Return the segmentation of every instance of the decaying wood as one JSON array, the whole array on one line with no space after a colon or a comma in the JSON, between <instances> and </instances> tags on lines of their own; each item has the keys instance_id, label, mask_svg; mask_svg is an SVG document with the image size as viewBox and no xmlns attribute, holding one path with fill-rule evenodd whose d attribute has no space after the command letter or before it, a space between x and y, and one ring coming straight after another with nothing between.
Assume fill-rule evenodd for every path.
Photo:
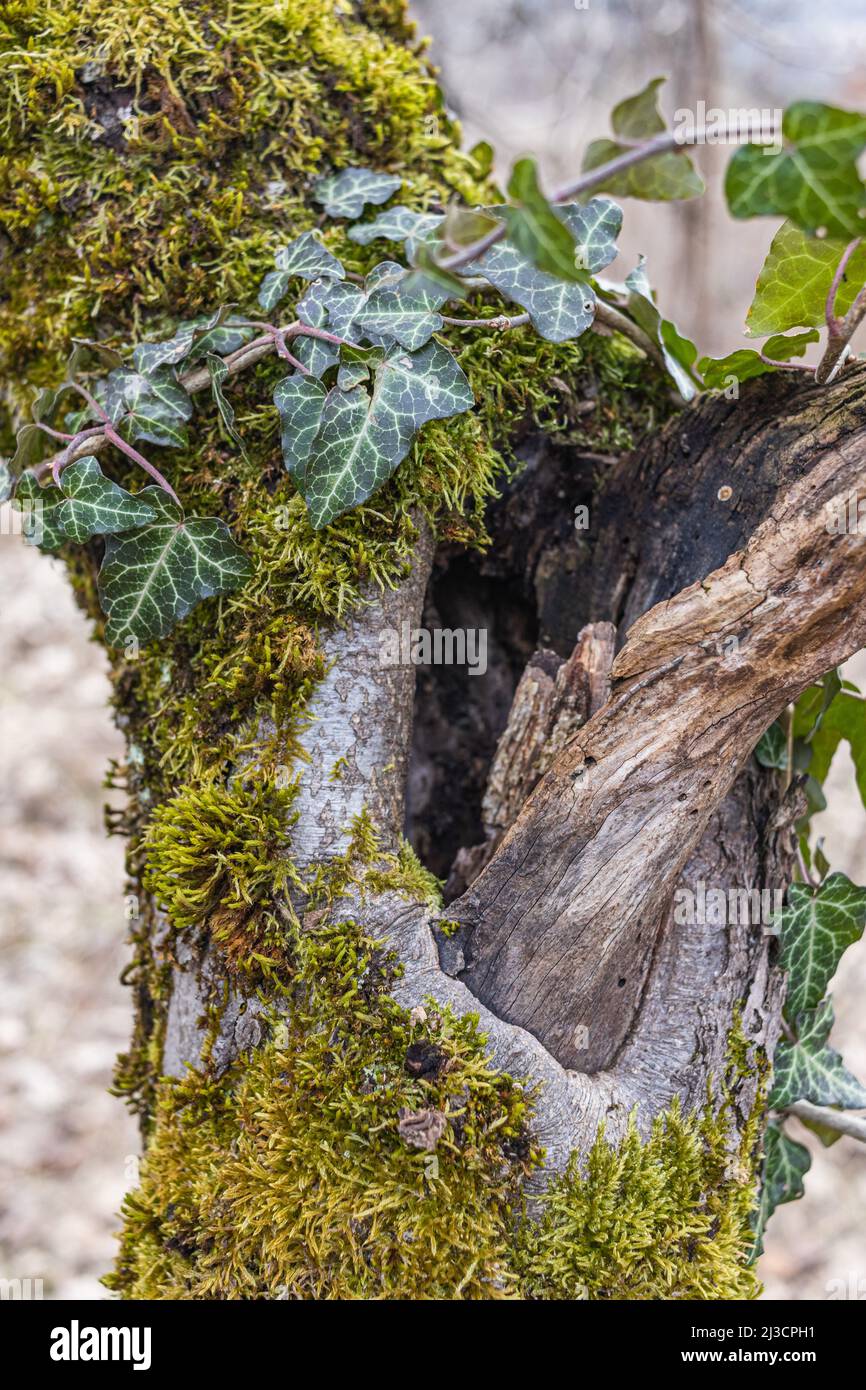
<instances>
[{"instance_id":1,"label":"decaying wood","mask_svg":"<svg viewBox=\"0 0 866 1390\"><path fill-rule=\"evenodd\" d=\"M506 726L500 738L491 765L482 804L484 842L458 852L446 889L446 901L465 891L489 861L502 838L545 771L578 728L602 707L609 693L610 669L613 661L615 630L610 623L590 624L582 629L572 655L566 660L546 648L535 652L517 686Z\"/></svg>"},{"instance_id":2,"label":"decaying wood","mask_svg":"<svg viewBox=\"0 0 866 1390\"><path fill-rule=\"evenodd\" d=\"M758 464L749 453L755 439L769 450L775 428L760 398L761 423L743 411L745 473L759 480L751 500L745 479L735 522L721 529L746 541L705 570L699 565L722 546L718 527L707 527L713 541L691 554L675 498L659 495L679 539L664 574L661 522L619 544L616 614L629 631L612 670L612 693L599 710L597 687L586 708L574 694L571 673L529 665L497 753L485 805L491 831L501 832L551 754L550 739L563 744L481 875L449 913L464 924L457 938L436 942L436 915L393 894L353 895L338 911L350 911L404 962L394 997L411 1009L431 998L478 1016L494 1063L536 1088L535 1127L548 1152L549 1171L559 1171L573 1150L586 1150L603 1120L612 1141L621 1135L634 1109L643 1127L677 1095L689 1106L703 1104L708 1078L721 1075L732 1017L739 1008L747 1035L771 1053L778 1034L783 983L772 963L773 935L748 923L677 925L669 908L679 882L782 888L789 873L796 791L774 816L771 777L748 760L762 730L804 686L866 642L866 537L828 531L827 518L851 491L866 491L865 373L855 373L845 392L853 410L832 387L819 402L782 386L782 464ZM381 629L419 620L430 561L429 541L423 538L413 572L392 595L374 593L346 629L324 639L333 666L314 703L302 786L310 832L288 850L308 863L342 850L350 816L366 804L390 845L401 830L413 671L382 672L378 657ZM707 497L717 468L738 474L729 404L709 401L689 412L647 450L662 495L684 431L724 441L724 458L707 458L698 470ZM197 1023L206 969L178 975L170 1022L166 1071L198 1059ZM255 1007L247 1002L232 1011L216 1052L226 1059L252 1038ZM786 422L802 407L801 469ZM326 772L341 758L353 775L331 783ZM739 1086L737 1101L747 1111L754 1087ZM662 591L664 600L643 613L647 596ZM611 545L612 503L602 530ZM631 464L647 470L646 455Z\"/></svg>"},{"instance_id":3,"label":"decaying wood","mask_svg":"<svg viewBox=\"0 0 866 1390\"><path fill-rule=\"evenodd\" d=\"M449 910L465 924L463 981L497 1014L532 1031L564 1064L596 1071L614 1060L636 1017L672 890L761 733L809 683L862 647L866 639L866 536L828 529L851 495L866 491L866 425L856 418L841 429L826 420L824 446L808 473L781 492L749 542L716 570L636 620L614 665L612 698L554 762L492 860L466 896Z\"/></svg>"}]
</instances>

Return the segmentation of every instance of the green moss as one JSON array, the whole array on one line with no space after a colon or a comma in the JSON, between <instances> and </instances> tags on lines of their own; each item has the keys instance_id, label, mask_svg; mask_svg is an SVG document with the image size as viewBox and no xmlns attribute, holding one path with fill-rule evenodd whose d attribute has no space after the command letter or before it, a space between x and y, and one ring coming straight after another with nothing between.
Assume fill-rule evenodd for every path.
<instances>
[{"instance_id":1,"label":"green moss","mask_svg":"<svg viewBox=\"0 0 866 1390\"><path fill-rule=\"evenodd\" d=\"M176 930L198 926L219 909L221 920L244 919L285 890L292 873L287 851L296 783L283 788L256 779L225 786L217 784L186 788L155 810L144 839L145 868L143 882Z\"/></svg>"},{"instance_id":2,"label":"green moss","mask_svg":"<svg viewBox=\"0 0 866 1390\"><path fill-rule=\"evenodd\" d=\"M567 1170L545 1195L542 1220L522 1225L516 1245L515 1262L526 1296L548 1300L577 1299L651 1300L656 1299L744 1299L757 1296L761 1288L747 1259L751 1243L749 1220L755 1192L753 1169L729 1153L730 1125L726 1112L684 1116L676 1103L668 1113L656 1117L649 1140L643 1143L633 1123L622 1145L614 1151L600 1134L584 1165L573 1155Z\"/></svg>"},{"instance_id":3,"label":"green moss","mask_svg":"<svg viewBox=\"0 0 866 1390\"><path fill-rule=\"evenodd\" d=\"M458 1019L431 1006L423 1022L414 1021L381 992L390 978L390 964L351 922L300 933L295 1011L253 1062L218 1083L200 1073L162 1087L156 1134L142 1165L142 1186L126 1200L126 1231L112 1287L132 1298L385 1298L509 1297L518 1287L507 1265L508 1214L519 1211L521 1180L537 1160L525 1130L526 1100L521 1088L489 1067L472 1018ZM440 1110L448 1119L434 1154L410 1147L399 1135L401 1111Z\"/></svg>"},{"instance_id":4,"label":"green moss","mask_svg":"<svg viewBox=\"0 0 866 1390\"><path fill-rule=\"evenodd\" d=\"M545 1197L541 1221L526 1219L522 1186L541 1158L531 1139L531 1109L523 1086L489 1067L475 1018L457 1018L432 1003L410 1015L385 994L395 967L352 921L298 931L292 1011L275 1025L271 1042L220 1081L205 1071L162 1083L155 1132L143 1162L140 1188L127 1198L120 1258L108 1285L126 1297L151 1299L248 1298L745 1298L756 1294L755 1274L745 1265L754 1170L745 1161L755 1134L750 1130L732 1155L729 1109L684 1117L676 1106L657 1120L645 1144L634 1127L617 1151L600 1134L584 1165L576 1157ZM434 1152L414 1150L400 1134L401 1117L424 1110L440 1111L446 1122Z\"/></svg>"}]
</instances>

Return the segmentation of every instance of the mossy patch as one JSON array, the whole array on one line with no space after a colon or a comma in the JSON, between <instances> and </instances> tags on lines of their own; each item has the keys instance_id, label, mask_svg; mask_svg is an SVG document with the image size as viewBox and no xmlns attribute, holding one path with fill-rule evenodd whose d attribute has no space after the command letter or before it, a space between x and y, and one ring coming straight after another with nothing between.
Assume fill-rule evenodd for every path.
<instances>
[{"instance_id":1,"label":"mossy patch","mask_svg":"<svg viewBox=\"0 0 866 1390\"><path fill-rule=\"evenodd\" d=\"M761 1288L747 1258L751 1247L750 1220L755 1188L753 1168L745 1163L752 1141L740 1146L739 1158L729 1152L731 1129L728 1107L685 1117L677 1104L654 1121L650 1137L643 1143L634 1124L618 1149L611 1148L600 1134L584 1165L573 1155L567 1170L544 1196L542 1220L522 1225L516 1241L515 1261L526 1296L542 1299L691 1300L744 1299L756 1297Z\"/></svg>"},{"instance_id":2,"label":"mossy patch","mask_svg":"<svg viewBox=\"0 0 866 1390\"><path fill-rule=\"evenodd\" d=\"M647 1143L633 1129L617 1151L600 1135L583 1165L574 1157L566 1173L548 1192L541 1221L527 1220L522 1187L541 1157L531 1138L531 1096L518 1081L491 1070L474 1017L458 1018L432 1004L408 1014L386 994L395 966L352 920L298 931L292 1006L265 1047L218 1080L205 1071L162 1083L154 1132L142 1165L140 1187L125 1200L125 1229L117 1269L107 1282L125 1297L151 1299L246 1298L484 1298L745 1298L756 1293L755 1276L745 1263L754 1186L751 1130L732 1156L729 1110L684 1117L675 1106L657 1120ZM441 1116L441 1136L430 1151L411 1147L404 1120L429 1112Z\"/></svg>"}]
</instances>

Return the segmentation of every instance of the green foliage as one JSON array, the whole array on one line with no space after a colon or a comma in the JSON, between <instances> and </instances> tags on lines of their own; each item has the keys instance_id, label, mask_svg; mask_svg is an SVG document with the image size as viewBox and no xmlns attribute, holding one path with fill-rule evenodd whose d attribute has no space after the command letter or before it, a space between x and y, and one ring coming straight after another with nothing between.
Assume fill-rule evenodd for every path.
<instances>
[{"instance_id":1,"label":"green foliage","mask_svg":"<svg viewBox=\"0 0 866 1390\"><path fill-rule=\"evenodd\" d=\"M628 308L633 319L659 347L669 373L675 382L683 400L689 400L697 393L697 387L693 370L698 351L693 343L682 336L671 321L663 318L656 306L655 299L645 269L645 259L641 257L637 266L628 276L625 283L628 294Z\"/></svg>"},{"instance_id":2,"label":"green foliage","mask_svg":"<svg viewBox=\"0 0 866 1390\"><path fill-rule=\"evenodd\" d=\"M140 497L155 512L155 520L134 531L107 537L105 556L99 575L99 595L106 617L106 639L112 646L122 646L132 641L140 644L165 635L201 599L234 589L251 571L250 562L232 539L226 523L217 518L186 518L161 487L145 487Z\"/></svg>"},{"instance_id":3,"label":"green foliage","mask_svg":"<svg viewBox=\"0 0 866 1390\"><path fill-rule=\"evenodd\" d=\"M497 290L527 311L533 326L541 336L552 342L561 342L579 337L591 326L595 311L595 295L583 275L565 281L535 266L530 258L508 239L498 243L466 267L466 274L482 276ZM570 235L573 246L572 256L587 262L586 271L602 269L617 252L608 236L591 245L589 239L597 225L597 206L588 214L577 204L559 206L556 211ZM498 205L491 211L500 215L506 209ZM614 206L604 200L605 211Z\"/></svg>"},{"instance_id":4,"label":"green foliage","mask_svg":"<svg viewBox=\"0 0 866 1390\"><path fill-rule=\"evenodd\" d=\"M188 441L186 424L193 412L192 401L180 385L169 367L159 367L148 375L120 368L111 373L106 382L103 405L112 423L117 426L119 434L129 441L140 441L164 446L185 447Z\"/></svg>"},{"instance_id":5,"label":"green foliage","mask_svg":"<svg viewBox=\"0 0 866 1390\"><path fill-rule=\"evenodd\" d=\"M419 425L436 418L448 417L470 408L473 399L469 383L455 360L439 344L433 343L411 355L392 347L375 367L372 393L361 384L346 391L333 387L323 402L319 425L303 467L303 477L295 477L306 500L313 526L319 528L371 495L406 456Z\"/></svg>"},{"instance_id":6,"label":"green foliage","mask_svg":"<svg viewBox=\"0 0 866 1390\"><path fill-rule=\"evenodd\" d=\"M574 238L564 220L558 217L540 190L535 162L530 159L521 159L515 164L507 190L513 205L499 209L507 226L509 243L535 267L564 281L585 279L585 274L577 258Z\"/></svg>"},{"instance_id":7,"label":"green foliage","mask_svg":"<svg viewBox=\"0 0 866 1390\"><path fill-rule=\"evenodd\" d=\"M805 1146L791 1139L777 1123L770 1123L767 1127L764 1140L764 1157L759 1203L754 1216L754 1236L753 1260L763 1253L763 1237L767 1222L779 1205L798 1199L804 1195L804 1176L811 1166L811 1156Z\"/></svg>"},{"instance_id":8,"label":"green foliage","mask_svg":"<svg viewBox=\"0 0 866 1390\"><path fill-rule=\"evenodd\" d=\"M688 156L676 151L666 151L607 178L600 187L615 196L657 201L689 199L704 192L704 184ZM609 139L594 140L586 151L582 166L584 171L594 170L628 152L635 143L662 134L667 127L657 105L658 91L665 78L654 78L635 96L626 99L616 106L611 115L612 130L624 143Z\"/></svg>"},{"instance_id":9,"label":"green foliage","mask_svg":"<svg viewBox=\"0 0 866 1390\"><path fill-rule=\"evenodd\" d=\"M782 333L793 327L822 327L825 321L826 302L835 272L845 250L845 241L828 237L823 239L808 235L792 221L786 221L775 235L757 280L755 295L748 312L746 327L750 335L760 337L770 333ZM841 316L850 308L860 288L866 281L866 244L859 246L849 260L836 297L836 313Z\"/></svg>"},{"instance_id":10,"label":"green foliage","mask_svg":"<svg viewBox=\"0 0 866 1390\"><path fill-rule=\"evenodd\" d=\"M267 312L281 302L294 278L312 281L322 276L340 281L344 278L345 272L342 265L319 240L313 231L302 234L286 246L279 249L275 256L276 269L266 275L259 291L258 302Z\"/></svg>"},{"instance_id":11,"label":"green foliage","mask_svg":"<svg viewBox=\"0 0 866 1390\"><path fill-rule=\"evenodd\" d=\"M313 198L323 206L325 213L328 217L354 219L361 215L366 205L379 205L387 201L402 185L402 178L366 168L350 168L316 182L313 191Z\"/></svg>"},{"instance_id":12,"label":"green foliage","mask_svg":"<svg viewBox=\"0 0 866 1390\"><path fill-rule=\"evenodd\" d=\"M774 1059L774 1082L770 1097L770 1105L781 1110L796 1100L805 1099L821 1105L860 1109L866 1107L866 1089L845 1067L839 1054L826 1043L834 1018L831 1003L826 999L820 1006L797 1017L798 1035L795 1042L780 1041Z\"/></svg>"},{"instance_id":13,"label":"green foliage","mask_svg":"<svg viewBox=\"0 0 866 1390\"><path fill-rule=\"evenodd\" d=\"M786 908L779 923L781 946L780 964L787 970L786 1013L791 1020L819 1005L846 949L861 937L866 923L866 889L856 887L843 873L833 873L816 889L795 882L789 888Z\"/></svg>"},{"instance_id":14,"label":"green foliage","mask_svg":"<svg viewBox=\"0 0 866 1390\"><path fill-rule=\"evenodd\" d=\"M733 380L744 382L758 376L779 370L772 362L786 362L795 357L802 356L809 344L818 340L819 334L814 329L788 336L780 335L769 338L759 353L749 349L740 349L722 358L703 357L696 365L707 389L724 389Z\"/></svg>"},{"instance_id":15,"label":"green foliage","mask_svg":"<svg viewBox=\"0 0 866 1390\"><path fill-rule=\"evenodd\" d=\"M857 161L866 145L866 116L813 102L797 102L784 112L781 146L776 153L764 145L748 144L735 152L727 172L725 190L730 211L734 217L781 216L789 219L812 237L821 230L826 235L847 240L862 235L866 210L866 191L858 173Z\"/></svg>"},{"instance_id":16,"label":"green foliage","mask_svg":"<svg viewBox=\"0 0 866 1390\"><path fill-rule=\"evenodd\" d=\"M866 916L866 889L855 886L843 873L831 873L820 844L811 852L808 835L810 814L825 804L821 788L839 743L845 737L866 775L866 722L863 701L850 683L843 683L835 669L801 695L784 723L778 721L764 734L755 751L760 764L788 775L801 774L807 795L808 813L799 824L801 864L805 873L817 870L822 881L790 884L786 906L777 922L780 944L779 961L787 973L785 1010L786 1030L773 1059L775 1078L769 1101L781 1116L768 1126L762 1195L755 1217L756 1237L755 1254L760 1253L764 1226L778 1203L802 1196L804 1174L809 1165L808 1152L781 1129L785 1110L801 1098L830 1108L866 1108L866 1088L846 1069L839 1054L827 1043L833 1020L832 1002L824 995L845 950L862 937ZM826 1145L835 1142L839 1132L819 1123L804 1121ZM858 773L858 786L866 806L866 778Z\"/></svg>"}]
</instances>

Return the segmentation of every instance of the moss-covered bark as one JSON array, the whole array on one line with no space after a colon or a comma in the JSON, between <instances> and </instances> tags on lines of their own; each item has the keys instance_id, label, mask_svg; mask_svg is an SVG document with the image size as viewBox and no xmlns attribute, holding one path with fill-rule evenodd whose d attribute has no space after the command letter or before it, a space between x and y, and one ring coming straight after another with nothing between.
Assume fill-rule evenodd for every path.
<instances>
[{"instance_id":1,"label":"moss-covered bark","mask_svg":"<svg viewBox=\"0 0 866 1390\"><path fill-rule=\"evenodd\" d=\"M166 639L137 653L110 652L115 709L128 740L127 764L113 775L128 793L129 878L142 906L132 931L137 1025L131 1050L119 1063L117 1087L141 1113L146 1140L141 1189L130 1197L115 1288L133 1297L748 1297L755 1283L744 1262L756 1135L749 1126L733 1158L726 1112L662 1119L646 1145L633 1135L617 1156L600 1139L584 1172L573 1166L553 1189L542 1224L522 1225L522 1182L541 1160L521 1079L493 1074L472 1018L399 1009L386 992L394 968L353 921L330 921L327 909L346 882L428 898L435 888L407 847L385 856L369 823L356 823L347 855L301 877L291 861L293 787L306 702L324 672L320 634L358 605L365 585L391 585L404 573L422 521L452 545L485 545L484 507L530 428L604 452L624 449L665 404L665 389L630 345L594 336L556 347L521 329L500 339L466 333L456 346L479 403L473 414L427 426L399 474L372 500L317 534L280 463L276 414L268 402L279 365L261 364L239 381L232 397L246 443L246 459L223 436L215 411L199 413L194 448L171 456L173 486L197 513L224 517L253 561L254 579L232 598L204 602ZM227 300L247 305L278 244L319 222L309 187L326 170L360 163L407 175L401 199L413 206L490 194L481 168L460 144L399 0L213 0L200 4L59 0L50 8L19 0L0 17L0 259L0 365L4 434L21 421L38 387L56 382L74 336L123 347ZM223 964L203 1022L214 1031L230 980L259 995L266 1040L222 1074L208 1059L183 1081L159 1081L172 959L184 941L205 937ZM93 592L100 542L64 556L98 638L103 627ZM428 1109L447 1115L436 1151L411 1146L400 1120ZM323 236L351 271L364 272L380 257L329 225ZM590 392L601 400L589 426L577 406Z\"/></svg>"}]
</instances>

